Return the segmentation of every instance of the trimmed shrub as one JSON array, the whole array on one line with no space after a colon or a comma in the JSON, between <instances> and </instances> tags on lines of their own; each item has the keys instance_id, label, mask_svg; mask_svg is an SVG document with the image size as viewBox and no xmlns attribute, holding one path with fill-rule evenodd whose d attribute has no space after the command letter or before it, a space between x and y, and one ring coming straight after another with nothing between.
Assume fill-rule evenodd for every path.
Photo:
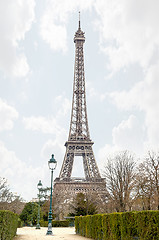
<instances>
[{"instance_id":1,"label":"trimmed shrub","mask_svg":"<svg viewBox=\"0 0 159 240\"><path fill-rule=\"evenodd\" d=\"M12 212L4 210L5 211L1 211L0 209L0 239L3 240L12 240L13 238L16 234L18 223L18 215Z\"/></svg>"},{"instance_id":2,"label":"trimmed shrub","mask_svg":"<svg viewBox=\"0 0 159 240\"><path fill-rule=\"evenodd\" d=\"M122 213L113 213L109 214L109 221L110 231L111 229L110 234L111 239L116 240L121 239L121 217Z\"/></svg>"},{"instance_id":3,"label":"trimmed shrub","mask_svg":"<svg viewBox=\"0 0 159 240\"><path fill-rule=\"evenodd\" d=\"M126 239L130 240L133 239L138 236L137 227L138 227L137 222L137 213L135 212L124 212L126 213L122 213L121 222L121 239L128 240Z\"/></svg>"},{"instance_id":4,"label":"trimmed shrub","mask_svg":"<svg viewBox=\"0 0 159 240\"><path fill-rule=\"evenodd\" d=\"M68 227L69 225L69 221L65 220L61 221L57 221L53 220L52 223L52 227ZM41 220L40 222L40 226L43 227L47 227L48 225L48 221L45 221Z\"/></svg>"},{"instance_id":5,"label":"trimmed shrub","mask_svg":"<svg viewBox=\"0 0 159 240\"><path fill-rule=\"evenodd\" d=\"M94 234L94 226L93 221L94 219L92 215L88 216L86 216L87 220L86 225L87 228L86 233L86 237L91 238L92 236L92 231Z\"/></svg>"},{"instance_id":6,"label":"trimmed shrub","mask_svg":"<svg viewBox=\"0 0 159 240\"><path fill-rule=\"evenodd\" d=\"M104 214L100 214L89 216L75 217L75 229L77 234L97 240L130 240L134 239L147 240L159 240L159 211L142 211L140 212L130 212L118 213Z\"/></svg>"},{"instance_id":7,"label":"trimmed shrub","mask_svg":"<svg viewBox=\"0 0 159 240\"><path fill-rule=\"evenodd\" d=\"M159 211L144 211L140 212L137 212L137 223L138 227L137 229L139 238L142 240L154 240L159 239Z\"/></svg>"},{"instance_id":8,"label":"trimmed shrub","mask_svg":"<svg viewBox=\"0 0 159 240\"><path fill-rule=\"evenodd\" d=\"M23 223L24 224L21 220L22 219L18 218L18 222L17 227L19 228L23 227Z\"/></svg>"},{"instance_id":9,"label":"trimmed shrub","mask_svg":"<svg viewBox=\"0 0 159 240\"><path fill-rule=\"evenodd\" d=\"M65 220L61 221L54 221L56 220L52 221L52 226L55 227L68 227L69 226L69 222Z\"/></svg>"},{"instance_id":10,"label":"trimmed shrub","mask_svg":"<svg viewBox=\"0 0 159 240\"><path fill-rule=\"evenodd\" d=\"M75 228L76 234L79 234L79 225L80 217L75 217Z\"/></svg>"},{"instance_id":11,"label":"trimmed shrub","mask_svg":"<svg viewBox=\"0 0 159 240\"><path fill-rule=\"evenodd\" d=\"M94 228L94 239L98 240L99 239L103 239L103 235L102 220L102 215L100 214L96 215L93 216Z\"/></svg>"},{"instance_id":12,"label":"trimmed shrub","mask_svg":"<svg viewBox=\"0 0 159 240\"><path fill-rule=\"evenodd\" d=\"M111 235L110 220L110 214L103 214L102 217L102 223L103 235L103 239L108 239L106 238L110 239L107 237Z\"/></svg>"}]
</instances>

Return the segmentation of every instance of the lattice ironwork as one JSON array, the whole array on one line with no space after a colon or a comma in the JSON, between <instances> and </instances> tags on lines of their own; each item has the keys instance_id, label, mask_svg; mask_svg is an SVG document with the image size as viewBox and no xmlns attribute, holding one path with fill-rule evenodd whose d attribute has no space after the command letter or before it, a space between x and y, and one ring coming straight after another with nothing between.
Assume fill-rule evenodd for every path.
<instances>
[{"instance_id":1,"label":"lattice ironwork","mask_svg":"<svg viewBox=\"0 0 159 240\"><path fill-rule=\"evenodd\" d=\"M74 36L75 50L75 56L74 77L73 90L72 109L70 127L68 139L65 144L66 148L66 152L64 158L59 177L55 179L54 188L54 196L57 203L55 207L57 216L62 219L61 212L65 215L69 214L69 209L70 203L77 193L82 192L82 193L91 195L92 197L96 196L99 202L98 206L100 213L105 202L106 194L105 183L105 179L101 178L97 164L94 155L92 147L94 143L90 138L88 123L86 101L85 79L84 68L84 58L83 47L85 40L84 32L81 30L80 23L80 18L79 20L79 26L77 31ZM73 178L71 177L74 160L75 156L82 156L85 178ZM82 168L82 161L81 166Z\"/></svg>"},{"instance_id":2,"label":"lattice ironwork","mask_svg":"<svg viewBox=\"0 0 159 240\"><path fill-rule=\"evenodd\" d=\"M73 92L72 111L71 118L69 135L68 140L65 144L66 148L66 152L60 174L59 176L60 180L67 179L71 178L71 175L75 156L82 156L85 176L86 180L96 179L100 179L101 177L97 166L92 148L93 143L90 138L88 123L87 113L86 100L85 81L84 64L84 58L83 47L85 40L84 32L81 30L80 23L80 18L79 20L79 26L77 31L74 36L75 50L75 56L74 77Z\"/></svg>"}]
</instances>

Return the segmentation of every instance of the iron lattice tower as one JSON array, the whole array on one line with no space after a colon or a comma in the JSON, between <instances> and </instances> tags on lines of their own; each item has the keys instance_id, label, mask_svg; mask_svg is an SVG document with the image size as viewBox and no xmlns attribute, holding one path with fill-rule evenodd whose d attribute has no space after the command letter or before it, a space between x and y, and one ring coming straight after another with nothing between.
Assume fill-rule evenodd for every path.
<instances>
[{"instance_id":1,"label":"iron lattice tower","mask_svg":"<svg viewBox=\"0 0 159 240\"><path fill-rule=\"evenodd\" d=\"M68 140L65 144L66 148L66 151L63 163L59 177L61 180L65 179L69 179L71 176L74 159L75 156L82 156L83 160L84 171L86 180L95 179L99 179L101 178L95 159L92 148L93 143L90 138L87 115L86 98L85 84L84 61L83 45L85 41L84 33L81 29L80 24L80 19L79 21L79 27L76 33L74 38L75 48L75 56L74 77L73 92L72 111L71 118L69 135Z\"/></svg>"},{"instance_id":2,"label":"iron lattice tower","mask_svg":"<svg viewBox=\"0 0 159 240\"><path fill-rule=\"evenodd\" d=\"M70 127L68 140L65 144L66 148L66 152L64 158L61 170L58 178L55 179L55 185L54 189L55 193L62 191L64 195L69 192L73 195L78 192L83 192L94 191L98 194L104 191L105 191L105 182L103 178L101 178L100 174L94 155L92 147L94 143L90 138L88 123L86 101L85 79L84 64L84 56L83 47L85 40L84 32L81 30L80 21L79 17L79 25L74 37L75 49L75 56L74 75L73 92L72 109ZM71 175L75 156L82 156L85 176L83 179L79 178L71 178Z\"/></svg>"}]
</instances>

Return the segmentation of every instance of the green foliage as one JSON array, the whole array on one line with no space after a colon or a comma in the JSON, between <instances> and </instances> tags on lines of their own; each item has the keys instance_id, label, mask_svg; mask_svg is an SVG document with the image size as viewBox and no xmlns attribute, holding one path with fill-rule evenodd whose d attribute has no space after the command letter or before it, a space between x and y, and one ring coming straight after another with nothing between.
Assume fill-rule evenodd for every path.
<instances>
[{"instance_id":1,"label":"green foliage","mask_svg":"<svg viewBox=\"0 0 159 240\"><path fill-rule=\"evenodd\" d=\"M121 238L124 239L135 239L133 238L138 236L137 230L138 228L137 221L137 213L139 212L127 212L123 214L122 213L121 224Z\"/></svg>"},{"instance_id":2,"label":"green foliage","mask_svg":"<svg viewBox=\"0 0 159 240\"><path fill-rule=\"evenodd\" d=\"M97 214L99 215L96 215L92 217L94 224L94 233L95 239L103 239L102 223L102 218L101 214Z\"/></svg>"},{"instance_id":3,"label":"green foliage","mask_svg":"<svg viewBox=\"0 0 159 240\"><path fill-rule=\"evenodd\" d=\"M97 209L95 203L89 199L88 198L87 196L82 193L78 193L76 196L76 198L74 200L72 208L74 209L74 213L71 213L68 215L73 216L79 216L92 215L97 213Z\"/></svg>"},{"instance_id":4,"label":"green foliage","mask_svg":"<svg viewBox=\"0 0 159 240\"><path fill-rule=\"evenodd\" d=\"M21 214L20 215L20 216L21 221L25 222L23 223L29 225L32 221L34 226L35 225L37 221L38 208L38 204L37 203L29 202L28 204L27 202Z\"/></svg>"},{"instance_id":5,"label":"green foliage","mask_svg":"<svg viewBox=\"0 0 159 240\"><path fill-rule=\"evenodd\" d=\"M52 221L52 226L55 227L68 227L69 226L69 222L65 220L61 221Z\"/></svg>"},{"instance_id":6,"label":"green foliage","mask_svg":"<svg viewBox=\"0 0 159 240\"><path fill-rule=\"evenodd\" d=\"M18 223L17 227L19 228L23 227L23 223L19 217L18 218Z\"/></svg>"},{"instance_id":7,"label":"green foliage","mask_svg":"<svg viewBox=\"0 0 159 240\"><path fill-rule=\"evenodd\" d=\"M155 240L159 239L159 211L143 211L139 212L134 212L103 214L99 214L91 216L85 216L75 217L75 225L76 233L83 236L97 240L104 240L102 239L111 240L131 240L137 238L141 240Z\"/></svg>"},{"instance_id":8,"label":"green foliage","mask_svg":"<svg viewBox=\"0 0 159 240\"><path fill-rule=\"evenodd\" d=\"M139 236L141 240L154 240L159 239L159 211L143 211L141 212L137 212L137 217L136 219L138 227L137 229L138 233L138 237Z\"/></svg>"},{"instance_id":9,"label":"green foliage","mask_svg":"<svg viewBox=\"0 0 159 240\"><path fill-rule=\"evenodd\" d=\"M110 214L103 214L102 217L102 225L103 239L107 239L108 235L109 237L111 233L110 224Z\"/></svg>"},{"instance_id":10,"label":"green foliage","mask_svg":"<svg viewBox=\"0 0 159 240\"><path fill-rule=\"evenodd\" d=\"M52 223L52 227L68 227L69 225L69 221L65 220L61 221L57 221L53 220ZM40 226L43 227L47 227L48 225L48 221L41 220L40 222Z\"/></svg>"},{"instance_id":11,"label":"green foliage","mask_svg":"<svg viewBox=\"0 0 159 240\"><path fill-rule=\"evenodd\" d=\"M42 215L43 220L46 221L48 220L48 216L50 205L50 200L48 200L44 202L41 207ZM52 218L54 219L56 217L55 214L52 214ZM52 204L52 210L54 206Z\"/></svg>"},{"instance_id":12,"label":"green foliage","mask_svg":"<svg viewBox=\"0 0 159 240\"><path fill-rule=\"evenodd\" d=\"M75 217L73 216L69 216L65 218L69 223L70 228L71 227L75 227L74 226Z\"/></svg>"},{"instance_id":13,"label":"green foliage","mask_svg":"<svg viewBox=\"0 0 159 240\"><path fill-rule=\"evenodd\" d=\"M0 239L3 240L12 240L13 238L16 234L18 223L18 215L12 212L3 210L4 211L0 211Z\"/></svg>"},{"instance_id":14,"label":"green foliage","mask_svg":"<svg viewBox=\"0 0 159 240\"><path fill-rule=\"evenodd\" d=\"M112 237L113 240L116 240L121 239L121 219L122 213L113 213L109 215L110 229L111 229L110 233Z\"/></svg>"}]
</instances>

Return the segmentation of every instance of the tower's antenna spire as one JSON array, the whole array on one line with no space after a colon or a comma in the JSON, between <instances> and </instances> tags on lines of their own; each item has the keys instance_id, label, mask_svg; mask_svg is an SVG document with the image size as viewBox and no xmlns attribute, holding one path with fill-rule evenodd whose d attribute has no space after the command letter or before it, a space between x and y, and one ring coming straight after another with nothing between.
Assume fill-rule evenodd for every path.
<instances>
[{"instance_id":1,"label":"tower's antenna spire","mask_svg":"<svg viewBox=\"0 0 159 240\"><path fill-rule=\"evenodd\" d=\"M80 28L80 10L79 12L79 30Z\"/></svg>"}]
</instances>

